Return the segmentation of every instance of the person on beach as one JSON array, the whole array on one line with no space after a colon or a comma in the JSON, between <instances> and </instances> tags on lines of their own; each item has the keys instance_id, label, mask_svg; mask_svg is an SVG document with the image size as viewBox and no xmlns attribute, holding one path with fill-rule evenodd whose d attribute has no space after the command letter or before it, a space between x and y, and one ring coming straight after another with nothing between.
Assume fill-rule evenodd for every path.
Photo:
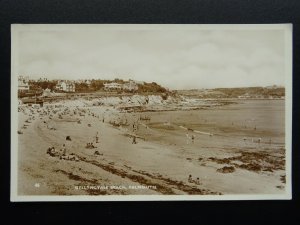
<instances>
[{"instance_id":1,"label":"person on beach","mask_svg":"<svg viewBox=\"0 0 300 225\"><path fill-rule=\"evenodd\" d=\"M55 148L53 147L49 147L47 151L47 155L48 153L49 155L54 157L57 153Z\"/></svg>"},{"instance_id":2,"label":"person on beach","mask_svg":"<svg viewBox=\"0 0 300 225\"><path fill-rule=\"evenodd\" d=\"M87 144L87 148L94 148L94 146L92 142L88 143Z\"/></svg>"},{"instance_id":3,"label":"person on beach","mask_svg":"<svg viewBox=\"0 0 300 225\"><path fill-rule=\"evenodd\" d=\"M63 156L67 155L66 154L66 148L65 144L63 144L62 151Z\"/></svg>"},{"instance_id":4,"label":"person on beach","mask_svg":"<svg viewBox=\"0 0 300 225\"><path fill-rule=\"evenodd\" d=\"M189 144L189 135L187 131L186 134L186 144Z\"/></svg>"},{"instance_id":5,"label":"person on beach","mask_svg":"<svg viewBox=\"0 0 300 225\"><path fill-rule=\"evenodd\" d=\"M198 186L200 184L200 180L199 177L197 177L195 182Z\"/></svg>"},{"instance_id":6,"label":"person on beach","mask_svg":"<svg viewBox=\"0 0 300 225\"><path fill-rule=\"evenodd\" d=\"M191 138L193 144L194 142L195 137L193 133L191 137Z\"/></svg>"},{"instance_id":7,"label":"person on beach","mask_svg":"<svg viewBox=\"0 0 300 225\"><path fill-rule=\"evenodd\" d=\"M133 136L132 144L137 144L136 140L136 136Z\"/></svg>"},{"instance_id":8,"label":"person on beach","mask_svg":"<svg viewBox=\"0 0 300 225\"><path fill-rule=\"evenodd\" d=\"M192 183L193 181L191 173L188 178L188 182Z\"/></svg>"},{"instance_id":9,"label":"person on beach","mask_svg":"<svg viewBox=\"0 0 300 225\"><path fill-rule=\"evenodd\" d=\"M96 132L95 138L95 142L98 143L99 143L99 141L98 132Z\"/></svg>"}]
</instances>

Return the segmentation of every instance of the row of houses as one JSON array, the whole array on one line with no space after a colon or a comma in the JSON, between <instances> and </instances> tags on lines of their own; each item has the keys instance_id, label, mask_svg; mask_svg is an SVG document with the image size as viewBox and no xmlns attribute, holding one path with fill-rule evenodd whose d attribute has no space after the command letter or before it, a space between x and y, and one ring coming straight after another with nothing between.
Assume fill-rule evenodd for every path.
<instances>
[{"instance_id":1,"label":"row of houses","mask_svg":"<svg viewBox=\"0 0 300 225\"><path fill-rule=\"evenodd\" d=\"M122 84L114 82L106 83L104 83L104 90L107 91L117 91L121 90L134 91L138 90L138 84L140 83L132 80L129 80L129 81ZM75 82L62 80L57 83L56 88L58 90L66 92L75 92ZM81 81L89 85L91 85L91 82L88 80L84 80L86 81Z\"/></svg>"},{"instance_id":2,"label":"row of houses","mask_svg":"<svg viewBox=\"0 0 300 225\"><path fill-rule=\"evenodd\" d=\"M55 89L59 91L70 92L75 92L75 84L74 82L61 80L62 81L58 81L57 86L56 84ZM18 79L18 92L28 92L30 89L29 81L29 77L21 76L19 76ZM37 80L40 81L42 80Z\"/></svg>"},{"instance_id":3,"label":"row of houses","mask_svg":"<svg viewBox=\"0 0 300 225\"><path fill-rule=\"evenodd\" d=\"M138 85L135 81L131 80L129 80L129 81L123 84L117 83L116 82L104 83L104 90L107 91L117 91L121 90L134 91L138 90ZM61 91L68 92L75 92L75 83L70 81L59 81L56 86L56 89Z\"/></svg>"},{"instance_id":4,"label":"row of houses","mask_svg":"<svg viewBox=\"0 0 300 225\"><path fill-rule=\"evenodd\" d=\"M75 83L70 81L58 81L58 82L55 88L57 90L67 92L75 92ZM28 77L20 76L18 78L18 91L21 92L28 92L30 88L29 82L29 78Z\"/></svg>"},{"instance_id":5,"label":"row of houses","mask_svg":"<svg viewBox=\"0 0 300 225\"><path fill-rule=\"evenodd\" d=\"M134 91L138 90L138 85L135 81L131 80L128 80L130 81L123 84L121 84L114 82L108 83L104 83L104 90L107 91L117 91L121 90Z\"/></svg>"},{"instance_id":6,"label":"row of houses","mask_svg":"<svg viewBox=\"0 0 300 225\"><path fill-rule=\"evenodd\" d=\"M131 80L129 80L129 81L122 84L114 82L106 83L104 83L104 90L107 91L117 91L121 90L134 91L138 90L138 82ZM55 87L56 90L64 92L75 92L76 90L76 85L74 81L65 80L62 80L58 81ZM29 77L19 76L18 79L18 88L19 92L24 92L29 91L30 88L29 83ZM87 84L90 85L90 84L91 83Z\"/></svg>"}]
</instances>

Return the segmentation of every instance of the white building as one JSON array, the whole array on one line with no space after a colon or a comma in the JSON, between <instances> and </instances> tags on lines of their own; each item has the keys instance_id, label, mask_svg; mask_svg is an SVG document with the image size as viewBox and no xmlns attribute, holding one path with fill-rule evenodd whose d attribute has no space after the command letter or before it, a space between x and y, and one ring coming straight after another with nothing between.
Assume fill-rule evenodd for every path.
<instances>
[{"instance_id":1,"label":"white building","mask_svg":"<svg viewBox=\"0 0 300 225\"><path fill-rule=\"evenodd\" d=\"M251 95L248 93L246 93L240 96L237 97L240 99L247 99L251 98Z\"/></svg>"},{"instance_id":2,"label":"white building","mask_svg":"<svg viewBox=\"0 0 300 225\"><path fill-rule=\"evenodd\" d=\"M28 77L20 76L18 78L18 91L22 91L21 92L25 91L29 91L29 86L28 81L29 83L29 79Z\"/></svg>"},{"instance_id":3,"label":"white building","mask_svg":"<svg viewBox=\"0 0 300 225\"><path fill-rule=\"evenodd\" d=\"M118 83L113 82L111 83L104 83L104 90L108 91L115 90L120 90L122 89L122 85Z\"/></svg>"},{"instance_id":4,"label":"white building","mask_svg":"<svg viewBox=\"0 0 300 225\"><path fill-rule=\"evenodd\" d=\"M123 87L123 90L133 91L138 90L138 86L136 82L131 80L129 80L129 82L123 84L122 89Z\"/></svg>"},{"instance_id":5,"label":"white building","mask_svg":"<svg viewBox=\"0 0 300 225\"><path fill-rule=\"evenodd\" d=\"M75 92L75 83L70 81L59 81L56 86L56 89L60 91L69 92Z\"/></svg>"}]
</instances>

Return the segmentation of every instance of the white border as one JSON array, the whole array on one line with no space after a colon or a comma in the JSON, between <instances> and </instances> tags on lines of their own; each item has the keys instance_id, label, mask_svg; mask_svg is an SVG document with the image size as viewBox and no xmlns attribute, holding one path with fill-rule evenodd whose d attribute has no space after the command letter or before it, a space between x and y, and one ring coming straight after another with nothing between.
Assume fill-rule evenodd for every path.
<instances>
[{"instance_id":1,"label":"white border","mask_svg":"<svg viewBox=\"0 0 300 225\"><path fill-rule=\"evenodd\" d=\"M292 199L292 181L291 177L292 173L292 28L292 24L230 24L218 25L214 24L206 25L192 24L194 25L170 24L159 25L157 24L141 24L137 25L129 24L68 24L69 25L61 24L57 25L43 24L31 24L23 25L14 23L11 27L11 195L10 200L13 202L31 202L54 201L165 201L206 200L288 200ZM18 105L17 95L16 88L17 90L18 52L18 36L20 31L47 31L89 29L87 30L100 29L107 30L179 30L177 29L186 30L283 30L285 35L285 116L285 127L286 159L286 194L256 194L242 195L238 194L234 195L129 195L125 196L121 195L91 196L82 195L78 196L21 196L17 195L18 161L18 139L16 134L18 117L16 106Z\"/></svg>"}]
</instances>

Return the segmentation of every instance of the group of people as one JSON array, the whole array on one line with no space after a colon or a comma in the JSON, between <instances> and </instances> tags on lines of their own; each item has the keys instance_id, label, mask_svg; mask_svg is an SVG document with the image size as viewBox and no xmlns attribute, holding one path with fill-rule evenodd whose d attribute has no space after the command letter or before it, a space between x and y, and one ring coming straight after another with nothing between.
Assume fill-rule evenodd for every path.
<instances>
[{"instance_id":1,"label":"group of people","mask_svg":"<svg viewBox=\"0 0 300 225\"><path fill-rule=\"evenodd\" d=\"M67 155L66 148L65 144L63 144L63 146L58 152L53 146L48 148L47 150L47 154L48 154L53 157L59 157L59 159L64 160L79 161L79 159L74 153L68 154Z\"/></svg>"},{"instance_id":2,"label":"group of people","mask_svg":"<svg viewBox=\"0 0 300 225\"><path fill-rule=\"evenodd\" d=\"M200 184L200 180L198 176L195 181L194 178L193 180L191 173L188 178L188 182L190 183L194 183L198 185Z\"/></svg>"},{"instance_id":3,"label":"group of people","mask_svg":"<svg viewBox=\"0 0 300 225\"><path fill-rule=\"evenodd\" d=\"M61 151L57 151L53 146L48 148L47 150L47 154L51 155L52 156L65 156L66 154L66 147L64 143L62 147L60 150Z\"/></svg>"},{"instance_id":4,"label":"group of people","mask_svg":"<svg viewBox=\"0 0 300 225\"><path fill-rule=\"evenodd\" d=\"M53 157L58 156L60 156L60 153L57 151L56 151L55 147L49 147L47 150L47 154L48 154Z\"/></svg>"},{"instance_id":5,"label":"group of people","mask_svg":"<svg viewBox=\"0 0 300 225\"><path fill-rule=\"evenodd\" d=\"M86 144L86 148L96 148L92 142L90 142Z\"/></svg>"},{"instance_id":6,"label":"group of people","mask_svg":"<svg viewBox=\"0 0 300 225\"><path fill-rule=\"evenodd\" d=\"M189 144L190 143L190 139L193 144L195 140L195 135L193 134L190 136L188 132L186 134L186 143Z\"/></svg>"},{"instance_id":7,"label":"group of people","mask_svg":"<svg viewBox=\"0 0 300 225\"><path fill-rule=\"evenodd\" d=\"M93 140L94 141L92 142L88 142L86 145L86 148L92 149L90 148L97 148L93 145L95 144L93 142L94 142L97 143L99 143L99 134L97 130L95 137L94 135Z\"/></svg>"},{"instance_id":8,"label":"group of people","mask_svg":"<svg viewBox=\"0 0 300 225\"><path fill-rule=\"evenodd\" d=\"M251 139L252 143L256 143L260 144L262 140L263 139L259 137L259 138L256 139L256 138L249 138L250 140ZM249 139L247 138L248 137L243 137L243 141L245 142ZM270 140L269 138L269 144L273 143L272 142L271 138Z\"/></svg>"}]
</instances>

